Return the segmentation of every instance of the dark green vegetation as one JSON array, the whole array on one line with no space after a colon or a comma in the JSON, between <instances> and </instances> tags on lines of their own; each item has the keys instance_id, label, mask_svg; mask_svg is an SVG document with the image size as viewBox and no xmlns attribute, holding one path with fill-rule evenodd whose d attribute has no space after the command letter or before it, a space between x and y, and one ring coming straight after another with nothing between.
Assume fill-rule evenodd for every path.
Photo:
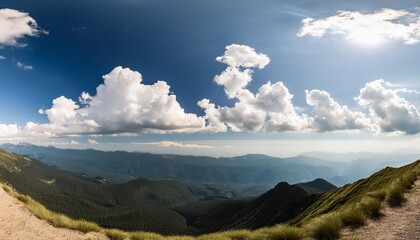
<instances>
[{"instance_id":1,"label":"dark green vegetation","mask_svg":"<svg viewBox=\"0 0 420 240\"><path fill-rule=\"evenodd\" d=\"M153 181L142 179L138 179L123 183L114 184L83 177L76 174L49 167L39 161L0 150L0 179L9 183L19 192L30 196L54 212L61 213L76 219L84 219L95 222L105 227L118 228L128 230L145 230L168 234L193 233L206 232L239 227L255 228L283 221L293 216L294 203L306 197L307 193L303 189L283 183L278 184L275 188L255 199L243 200L230 200L217 195L218 191L206 185L194 184L188 185L172 180L165 180Z\"/></svg>"},{"instance_id":2,"label":"dark green vegetation","mask_svg":"<svg viewBox=\"0 0 420 240\"><path fill-rule=\"evenodd\" d=\"M79 175L46 166L41 162L0 150L0 180L8 182L19 192L28 195L51 210L78 219L83 218L105 227L129 230L143 230L159 232L165 234L197 234L225 230L229 231L216 234L224 239L238 239L233 236L283 236L290 234L299 239L306 232L316 239L335 238L340 231L343 225L353 227L363 225L366 218L373 218L380 215L382 202L390 199L393 186L403 186L404 191L409 188L418 176L420 161L400 168L385 168L370 177L324 193L310 194L300 187L283 182L259 197L240 200L222 198L206 185L194 184L188 185L172 180L153 181L141 179L115 184L83 177ZM310 186L320 186L329 185L322 180L310 182ZM275 225L279 223L287 223L294 226L303 226L303 230L289 226ZM127 234L123 232L107 230L107 234ZM30 198L21 195L22 202L32 202ZM260 229L253 231L232 231L232 229ZM338 216L338 224L334 225L332 220ZM212 239L209 234L198 239ZM357 209L357 212L348 212L352 209Z\"/></svg>"},{"instance_id":3,"label":"dark green vegetation","mask_svg":"<svg viewBox=\"0 0 420 240\"><path fill-rule=\"evenodd\" d=\"M139 229L164 233L174 233L189 232L186 219L178 213L172 209L200 199L211 199L223 197L228 193L235 194L235 192L224 192L223 188L229 189L225 186L212 186L205 184L195 184L187 185L175 180L165 180L153 181L142 179L138 179L123 183L117 184L106 183L46 166L41 162L0 150L0 179L9 183L19 192L30 196L53 211L64 214L77 219L81 218L96 222L104 226L132 230ZM243 189L247 192L255 192L256 190Z\"/></svg>"},{"instance_id":4,"label":"dark green vegetation","mask_svg":"<svg viewBox=\"0 0 420 240\"><path fill-rule=\"evenodd\" d=\"M302 188L310 194L324 192L330 191L336 189L337 187L325 180L321 178L318 178L314 180L309 182L295 184L295 186L301 187Z\"/></svg>"}]
</instances>

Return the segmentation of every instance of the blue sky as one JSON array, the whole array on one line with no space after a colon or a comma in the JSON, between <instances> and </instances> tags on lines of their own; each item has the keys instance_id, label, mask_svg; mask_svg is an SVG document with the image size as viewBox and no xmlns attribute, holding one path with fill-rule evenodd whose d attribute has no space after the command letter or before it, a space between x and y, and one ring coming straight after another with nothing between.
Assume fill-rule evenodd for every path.
<instances>
[{"instance_id":1,"label":"blue sky","mask_svg":"<svg viewBox=\"0 0 420 240\"><path fill-rule=\"evenodd\" d=\"M238 141L257 141L298 140L302 142L300 150L305 151L305 145L324 140L343 139L347 141L391 141L393 146L414 148L419 138L420 120L418 116L420 80L418 64L420 60L420 44L414 41L420 36L395 30L402 26L404 31L409 31L419 20L419 4L415 1L241 1L163 1L117 0L64 1L40 0L35 1L3 0L0 4L0 9L11 9L28 14L38 25L38 33L22 34L16 40L25 47L0 41L0 54L4 59L0 61L0 125L4 125L1 141L28 141L36 143L82 143L77 147L109 147L103 143L115 143L150 142L154 144L138 147L141 151L170 151L195 154L199 145L200 154L212 154L215 150L214 145L229 146L227 154L245 153L246 149L234 151ZM124 114L104 116L99 107L68 126L62 122L69 119L53 119L53 100L62 96L83 108L78 99L83 91L95 98L97 87L105 81L101 78L114 70L141 73L143 86L153 85L159 80L165 81L180 108L167 111L162 105L151 115L132 115L133 119ZM240 71L253 70L252 80L240 88L240 92L250 92L255 98L261 86L271 82L270 91L287 89L293 97L290 101L278 102L274 110L261 103L257 109L249 99L236 92L229 98L227 81L236 81L221 75L228 68ZM394 106L377 106L377 99L355 99L363 88L379 89L388 95L390 103L399 102ZM252 66L241 63L235 49L239 49L263 61L263 53L269 58L269 65L253 62ZM370 14L379 18L394 14L400 16L387 25L385 18L371 25L367 35L357 29L371 19L363 17ZM336 11L347 11L349 15L362 13L361 24L346 20ZM196 103L205 98L216 105L211 115ZM237 58L233 64L215 60L220 56ZM238 114L249 110L252 116L260 114L253 122L246 122L251 117ZM313 19L307 26L305 34L298 35L304 28L303 19ZM119 90L111 93L98 97L97 101L115 96ZM212 116L214 124L220 123L219 128L209 128ZM249 152L268 152L256 146ZM89 129L80 124L92 119ZM36 126L28 130L27 122L33 122ZM315 31L321 27L325 32L321 36ZM336 106L331 109L322 108L322 104ZM101 144L87 144L89 138ZM333 117L349 119L341 123ZM232 46L232 53L226 52L226 46ZM243 108L233 109L239 101ZM224 77L217 84L216 75ZM338 113L327 116L324 111ZM362 150L355 146L352 151ZM321 91L304 93L316 89ZM188 112L196 116L187 117ZM323 150L329 150L326 143ZM281 81L283 86L274 84Z\"/></svg>"}]
</instances>

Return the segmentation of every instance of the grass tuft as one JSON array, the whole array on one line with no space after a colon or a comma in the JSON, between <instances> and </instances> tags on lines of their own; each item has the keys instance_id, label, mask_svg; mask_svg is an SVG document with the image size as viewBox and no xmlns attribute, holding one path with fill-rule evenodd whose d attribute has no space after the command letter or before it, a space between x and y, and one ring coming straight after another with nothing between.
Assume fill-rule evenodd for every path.
<instances>
[{"instance_id":1,"label":"grass tuft","mask_svg":"<svg viewBox=\"0 0 420 240\"><path fill-rule=\"evenodd\" d=\"M131 240L161 240L165 238L159 234L155 233L147 232L132 232L129 237L130 239Z\"/></svg>"},{"instance_id":2,"label":"grass tuft","mask_svg":"<svg viewBox=\"0 0 420 240\"><path fill-rule=\"evenodd\" d=\"M74 223L74 228L72 229L78 230L84 233L93 232L99 232L101 229L101 227L95 223L90 222L83 220L79 220Z\"/></svg>"},{"instance_id":3,"label":"grass tuft","mask_svg":"<svg viewBox=\"0 0 420 240\"><path fill-rule=\"evenodd\" d=\"M371 219L378 219L381 215L382 206L382 202L375 198L369 197L365 197L367 198L364 198L359 202L358 207L363 214L367 217Z\"/></svg>"},{"instance_id":4,"label":"grass tuft","mask_svg":"<svg viewBox=\"0 0 420 240\"><path fill-rule=\"evenodd\" d=\"M379 190L375 191L367 193L367 196L378 200L382 202L385 200L386 196L386 191L382 190Z\"/></svg>"},{"instance_id":5,"label":"grass tuft","mask_svg":"<svg viewBox=\"0 0 420 240\"><path fill-rule=\"evenodd\" d=\"M361 208L355 207L351 208L350 208L340 213L341 220L343 225L349 227L353 229L358 228L362 226L366 225L367 220L366 217L360 209Z\"/></svg>"},{"instance_id":6,"label":"grass tuft","mask_svg":"<svg viewBox=\"0 0 420 240\"><path fill-rule=\"evenodd\" d=\"M405 190L403 185L399 183L394 183L394 184L390 186L387 192L387 196L386 201L390 207L400 207L405 201L404 194Z\"/></svg>"},{"instance_id":7,"label":"grass tuft","mask_svg":"<svg viewBox=\"0 0 420 240\"><path fill-rule=\"evenodd\" d=\"M127 238L128 236L128 234L121 230L117 229L106 229L105 231L106 237L107 235L110 239L111 240L123 240Z\"/></svg>"},{"instance_id":8,"label":"grass tuft","mask_svg":"<svg viewBox=\"0 0 420 240\"><path fill-rule=\"evenodd\" d=\"M232 240L249 240L253 239L250 231L246 230L234 230L230 231L227 231L222 234Z\"/></svg>"},{"instance_id":9,"label":"grass tuft","mask_svg":"<svg viewBox=\"0 0 420 240\"><path fill-rule=\"evenodd\" d=\"M266 228L261 229L256 231L256 233L252 238L253 240L257 239L260 240L264 239L283 240L300 240L304 238L304 235L301 229L297 227L289 226L290 225L280 224L282 225L277 225L272 227Z\"/></svg>"},{"instance_id":10,"label":"grass tuft","mask_svg":"<svg viewBox=\"0 0 420 240\"><path fill-rule=\"evenodd\" d=\"M340 237L341 232L342 228L342 224L340 216L336 213L331 213L319 217L308 223L307 227L306 228L310 238L311 237L318 240L330 240L339 239Z\"/></svg>"}]
</instances>

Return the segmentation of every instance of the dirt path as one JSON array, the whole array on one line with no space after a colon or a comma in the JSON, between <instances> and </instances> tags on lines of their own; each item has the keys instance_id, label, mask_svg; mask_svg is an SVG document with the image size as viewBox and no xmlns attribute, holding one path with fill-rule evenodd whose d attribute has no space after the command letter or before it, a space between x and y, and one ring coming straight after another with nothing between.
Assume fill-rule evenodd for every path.
<instances>
[{"instance_id":1,"label":"dirt path","mask_svg":"<svg viewBox=\"0 0 420 240\"><path fill-rule=\"evenodd\" d=\"M107 239L104 235L97 233L90 233L84 234L80 232L62 228L57 228L51 225L47 222L36 217L27 210L22 203L8 194L0 186L0 240L27 240L31 239L42 240L57 240L55 239L70 240L103 239Z\"/></svg>"},{"instance_id":2,"label":"dirt path","mask_svg":"<svg viewBox=\"0 0 420 240\"><path fill-rule=\"evenodd\" d=\"M355 231L345 230L343 234L343 239L376 239L381 240L385 239L396 240L420 240L420 180L418 180L412 190L408 193L406 193L407 202L400 208L391 208L387 207L383 210L385 216L378 221L369 221L367 226L356 230Z\"/></svg>"}]
</instances>

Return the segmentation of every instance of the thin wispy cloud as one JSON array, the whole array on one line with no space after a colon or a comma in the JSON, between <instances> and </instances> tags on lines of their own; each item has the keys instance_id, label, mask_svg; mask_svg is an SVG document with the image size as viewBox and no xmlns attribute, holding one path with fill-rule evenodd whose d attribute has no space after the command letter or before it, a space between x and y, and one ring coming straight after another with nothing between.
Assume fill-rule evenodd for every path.
<instances>
[{"instance_id":1,"label":"thin wispy cloud","mask_svg":"<svg viewBox=\"0 0 420 240\"><path fill-rule=\"evenodd\" d=\"M159 141L161 142L157 142L139 143L132 143L135 144L154 145L158 147L171 148L196 148L200 149L207 148L214 148L214 146L197 144L193 143L187 143L168 141Z\"/></svg>"},{"instance_id":2,"label":"thin wispy cloud","mask_svg":"<svg viewBox=\"0 0 420 240\"><path fill-rule=\"evenodd\" d=\"M371 45L390 40L400 41L406 44L416 44L420 42L420 16L416 13L403 10L398 10L386 8L371 13L356 11L338 11L336 15L318 19L310 18L305 18L302 22L302 26L298 34L299 37L307 36L321 37L327 34L338 35L343 35L345 39Z\"/></svg>"},{"instance_id":3,"label":"thin wispy cloud","mask_svg":"<svg viewBox=\"0 0 420 240\"><path fill-rule=\"evenodd\" d=\"M33 66L31 65L27 65L21 62L17 61L16 64L16 66L23 70L33 70Z\"/></svg>"},{"instance_id":4,"label":"thin wispy cloud","mask_svg":"<svg viewBox=\"0 0 420 240\"><path fill-rule=\"evenodd\" d=\"M99 142L95 140L91 139L88 139L88 144L99 144Z\"/></svg>"},{"instance_id":5,"label":"thin wispy cloud","mask_svg":"<svg viewBox=\"0 0 420 240\"><path fill-rule=\"evenodd\" d=\"M0 55L0 61L7 59L5 57Z\"/></svg>"}]
</instances>

